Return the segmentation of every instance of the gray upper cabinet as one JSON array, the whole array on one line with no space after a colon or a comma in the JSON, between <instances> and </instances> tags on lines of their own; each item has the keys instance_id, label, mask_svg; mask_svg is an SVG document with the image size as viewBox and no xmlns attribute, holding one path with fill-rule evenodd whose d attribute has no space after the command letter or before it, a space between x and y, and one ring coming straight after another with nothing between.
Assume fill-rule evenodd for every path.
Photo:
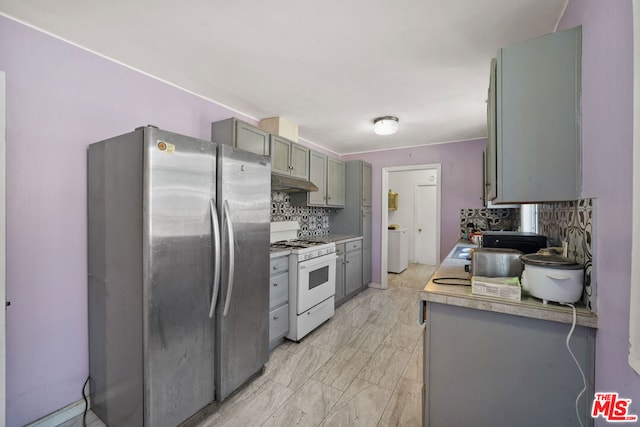
<instances>
[{"instance_id":1,"label":"gray upper cabinet","mask_svg":"<svg viewBox=\"0 0 640 427\"><path fill-rule=\"evenodd\" d=\"M345 199L345 169L344 162L329 157L323 154L310 150L309 153L309 180L318 187L318 191L305 193L295 193L290 195L292 204L300 206L301 205L323 207L344 207Z\"/></svg>"},{"instance_id":2,"label":"gray upper cabinet","mask_svg":"<svg viewBox=\"0 0 640 427\"><path fill-rule=\"evenodd\" d=\"M327 163L327 206L332 207L343 207L345 203L345 166L344 162L332 158L328 158Z\"/></svg>"},{"instance_id":3,"label":"gray upper cabinet","mask_svg":"<svg viewBox=\"0 0 640 427\"><path fill-rule=\"evenodd\" d=\"M270 142L272 162L272 172L304 179L309 179L309 149L287 139L274 135L270 135Z\"/></svg>"},{"instance_id":4,"label":"gray upper cabinet","mask_svg":"<svg viewBox=\"0 0 640 427\"><path fill-rule=\"evenodd\" d=\"M327 177L327 156L310 150L309 167L310 181L318 187L318 191L307 193L308 197L307 204L311 206L326 206L327 200L327 189L326 185Z\"/></svg>"},{"instance_id":5,"label":"gray upper cabinet","mask_svg":"<svg viewBox=\"0 0 640 427\"><path fill-rule=\"evenodd\" d=\"M212 127L211 139L213 142L227 144L250 152L270 156L269 133L257 127L242 121L235 118L230 118L221 121L213 122Z\"/></svg>"},{"instance_id":6,"label":"gray upper cabinet","mask_svg":"<svg viewBox=\"0 0 640 427\"><path fill-rule=\"evenodd\" d=\"M487 144L483 158L484 163L483 165L484 177L483 182L484 186L483 191L483 200L485 207L488 201L496 199L496 156L496 76L497 62L495 58L491 60L490 69L490 78L488 94L487 109L487 125L488 131Z\"/></svg>"},{"instance_id":7,"label":"gray upper cabinet","mask_svg":"<svg viewBox=\"0 0 640 427\"><path fill-rule=\"evenodd\" d=\"M365 206L371 207L372 191L371 183L372 179L372 172L371 165L363 162L362 167L362 205Z\"/></svg>"},{"instance_id":8,"label":"gray upper cabinet","mask_svg":"<svg viewBox=\"0 0 640 427\"><path fill-rule=\"evenodd\" d=\"M496 183L494 203L513 203L575 200L580 197L581 182L580 135L581 51L581 27L542 36L498 51L496 70ZM490 143L487 153L491 157L493 148ZM487 174L494 173L489 166Z\"/></svg>"}]
</instances>

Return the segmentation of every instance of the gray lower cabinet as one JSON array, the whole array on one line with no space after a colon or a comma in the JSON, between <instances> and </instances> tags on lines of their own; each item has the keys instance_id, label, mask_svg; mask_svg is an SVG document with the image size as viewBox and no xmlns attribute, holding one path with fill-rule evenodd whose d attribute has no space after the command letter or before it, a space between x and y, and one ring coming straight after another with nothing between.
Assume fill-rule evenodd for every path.
<instances>
[{"instance_id":1,"label":"gray lower cabinet","mask_svg":"<svg viewBox=\"0 0 640 427\"><path fill-rule=\"evenodd\" d=\"M270 308L269 317L269 346L270 350L282 342L289 329L288 305L289 289L289 274L288 270L289 264L289 257L286 255L276 258L272 258L270 262L270 299L269 304Z\"/></svg>"},{"instance_id":2,"label":"gray lower cabinet","mask_svg":"<svg viewBox=\"0 0 640 427\"><path fill-rule=\"evenodd\" d=\"M495 113L495 139L491 122L487 155L488 198L495 203L516 203L576 200L581 196L580 111L581 76L581 26L530 40L499 50L495 70L495 101L495 111L490 107L489 114ZM493 82L493 74L490 83L491 90Z\"/></svg>"},{"instance_id":3,"label":"gray lower cabinet","mask_svg":"<svg viewBox=\"0 0 640 427\"><path fill-rule=\"evenodd\" d=\"M578 426L574 400L583 388L582 378L565 345L565 339L572 325L432 302L427 302L424 335L424 351L423 426L435 427L458 426ZM578 411L584 426L593 426L593 419L589 416L594 389L595 329L576 325L570 345L586 376L587 390L579 402Z\"/></svg>"},{"instance_id":4,"label":"gray lower cabinet","mask_svg":"<svg viewBox=\"0 0 640 427\"><path fill-rule=\"evenodd\" d=\"M345 243L336 244L336 253L337 257L336 264L336 289L334 298L336 307L341 304L346 300L345 277L346 254L345 253Z\"/></svg>"},{"instance_id":5,"label":"gray lower cabinet","mask_svg":"<svg viewBox=\"0 0 640 427\"><path fill-rule=\"evenodd\" d=\"M213 122L212 127L211 140L214 142L230 145L247 151L269 156L270 154L270 148L269 133L257 127L250 124L234 118L230 118L221 121Z\"/></svg>"},{"instance_id":6,"label":"gray lower cabinet","mask_svg":"<svg viewBox=\"0 0 640 427\"><path fill-rule=\"evenodd\" d=\"M359 239L336 244L336 255L338 256L336 268L336 285L335 302L336 306L340 305L353 296L362 289L363 256L362 247L362 241Z\"/></svg>"},{"instance_id":7,"label":"gray lower cabinet","mask_svg":"<svg viewBox=\"0 0 640 427\"><path fill-rule=\"evenodd\" d=\"M363 270L362 285L363 287L367 287L371 281L371 277L372 273L371 268L371 247L363 248L362 263L362 272Z\"/></svg>"},{"instance_id":8,"label":"gray lower cabinet","mask_svg":"<svg viewBox=\"0 0 640 427\"><path fill-rule=\"evenodd\" d=\"M362 243L359 239L358 241L348 242L346 245L346 255L345 259L346 263L345 268L345 291L348 296L362 289L363 269L363 262Z\"/></svg>"}]
</instances>

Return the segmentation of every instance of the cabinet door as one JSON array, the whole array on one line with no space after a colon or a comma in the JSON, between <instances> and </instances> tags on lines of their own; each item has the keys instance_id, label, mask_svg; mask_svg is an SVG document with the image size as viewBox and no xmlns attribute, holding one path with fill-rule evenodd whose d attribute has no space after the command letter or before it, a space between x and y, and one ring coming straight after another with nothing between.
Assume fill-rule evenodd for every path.
<instances>
[{"instance_id":1,"label":"cabinet door","mask_svg":"<svg viewBox=\"0 0 640 427\"><path fill-rule=\"evenodd\" d=\"M309 149L293 142L290 144L291 148L290 154L291 168L291 176L304 179L309 179Z\"/></svg>"},{"instance_id":2,"label":"cabinet door","mask_svg":"<svg viewBox=\"0 0 640 427\"><path fill-rule=\"evenodd\" d=\"M288 302L288 271L280 274L271 276L270 279L270 301L269 305L271 311L284 303Z\"/></svg>"},{"instance_id":3,"label":"cabinet door","mask_svg":"<svg viewBox=\"0 0 640 427\"><path fill-rule=\"evenodd\" d=\"M487 145L485 150L484 163L484 178L483 183L484 187L483 196L486 201L495 199L496 195L496 114L496 72L497 62L495 58L491 60L490 69L490 76L487 105L487 122L488 130Z\"/></svg>"},{"instance_id":4,"label":"cabinet door","mask_svg":"<svg viewBox=\"0 0 640 427\"><path fill-rule=\"evenodd\" d=\"M371 200L372 182L371 184L372 176L372 172L371 165L363 162L362 175L362 205L370 207L371 205Z\"/></svg>"},{"instance_id":5,"label":"cabinet door","mask_svg":"<svg viewBox=\"0 0 640 427\"><path fill-rule=\"evenodd\" d=\"M309 180L318 187L318 192L308 192L308 205L317 206L326 206L326 186L327 156L310 150L309 157Z\"/></svg>"},{"instance_id":6,"label":"cabinet door","mask_svg":"<svg viewBox=\"0 0 640 427\"><path fill-rule=\"evenodd\" d=\"M345 254L341 254L336 261L336 279L335 302L336 306L341 303L344 299L346 295L345 288L345 264L346 266Z\"/></svg>"},{"instance_id":7,"label":"cabinet door","mask_svg":"<svg viewBox=\"0 0 640 427\"><path fill-rule=\"evenodd\" d=\"M536 38L498 51L496 89L497 93L497 198L499 202L534 202L575 200L580 197L580 141L579 112L581 83L580 75L581 55L581 29L580 27Z\"/></svg>"},{"instance_id":8,"label":"cabinet door","mask_svg":"<svg viewBox=\"0 0 640 427\"><path fill-rule=\"evenodd\" d=\"M291 142L273 135L271 135L270 142L270 146L272 162L272 172L290 176L290 152Z\"/></svg>"},{"instance_id":9,"label":"cabinet door","mask_svg":"<svg viewBox=\"0 0 640 427\"><path fill-rule=\"evenodd\" d=\"M269 312L269 346L272 347L273 342L278 339L282 337L287 333L289 329L288 308L288 304L286 304L281 307Z\"/></svg>"},{"instance_id":10,"label":"cabinet door","mask_svg":"<svg viewBox=\"0 0 640 427\"><path fill-rule=\"evenodd\" d=\"M363 238L363 248L371 248L372 219L372 214L370 208L364 208L362 211L362 231L361 231Z\"/></svg>"},{"instance_id":11,"label":"cabinet door","mask_svg":"<svg viewBox=\"0 0 640 427\"><path fill-rule=\"evenodd\" d=\"M363 248L363 260L362 264L363 268L363 278L362 283L365 288L369 283L371 283L371 278L372 274L371 267L371 248Z\"/></svg>"},{"instance_id":12,"label":"cabinet door","mask_svg":"<svg viewBox=\"0 0 640 427\"><path fill-rule=\"evenodd\" d=\"M346 295L348 295L361 288L362 286L363 273L362 264L362 250L355 250L346 253L345 280Z\"/></svg>"},{"instance_id":13,"label":"cabinet door","mask_svg":"<svg viewBox=\"0 0 640 427\"><path fill-rule=\"evenodd\" d=\"M269 134L265 131L256 127L240 121L236 121L236 134L235 145L236 147L244 150L262 155L270 155L269 140Z\"/></svg>"},{"instance_id":14,"label":"cabinet door","mask_svg":"<svg viewBox=\"0 0 640 427\"><path fill-rule=\"evenodd\" d=\"M327 205L334 207L343 207L345 204L345 167L344 162L336 159L329 158L327 165Z\"/></svg>"}]
</instances>

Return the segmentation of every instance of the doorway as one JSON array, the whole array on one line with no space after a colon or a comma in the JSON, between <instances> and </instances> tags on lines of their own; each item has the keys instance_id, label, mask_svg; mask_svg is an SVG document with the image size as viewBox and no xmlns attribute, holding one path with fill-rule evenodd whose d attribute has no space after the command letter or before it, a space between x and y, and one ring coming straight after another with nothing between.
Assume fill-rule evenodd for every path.
<instances>
[{"instance_id":1,"label":"doorway","mask_svg":"<svg viewBox=\"0 0 640 427\"><path fill-rule=\"evenodd\" d=\"M396 224L401 228L408 229L408 253L409 263L436 265L440 257L440 248L441 164L427 164L410 166L388 167L382 169L381 238L380 270L381 285L383 289L388 287L387 279L388 261L388 224ZM398 193L398 211L388 211L388 190Z\"/></svg>"}]
</instances>

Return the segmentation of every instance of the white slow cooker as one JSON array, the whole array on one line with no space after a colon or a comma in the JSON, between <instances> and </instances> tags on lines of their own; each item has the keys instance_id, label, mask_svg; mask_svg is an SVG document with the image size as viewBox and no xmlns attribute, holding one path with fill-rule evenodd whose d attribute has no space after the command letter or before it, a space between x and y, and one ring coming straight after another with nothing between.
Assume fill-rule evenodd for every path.
<instances>
[{"instance_id":1,"label":"white slow cooker","mask_svg":"<svg viewBox=\"0 0 640 427\"><path fill-rule=\"evenodd\" d=\"M582 296L584 281L584 269L582 265L578 264L563 256L535 253L521 256L521 260L524 264L524 269L521 280L522 288L531 295L542 300L545 305L550 301L561 303L573 303L579 301Z\"/></svg>"}]
</instances>

